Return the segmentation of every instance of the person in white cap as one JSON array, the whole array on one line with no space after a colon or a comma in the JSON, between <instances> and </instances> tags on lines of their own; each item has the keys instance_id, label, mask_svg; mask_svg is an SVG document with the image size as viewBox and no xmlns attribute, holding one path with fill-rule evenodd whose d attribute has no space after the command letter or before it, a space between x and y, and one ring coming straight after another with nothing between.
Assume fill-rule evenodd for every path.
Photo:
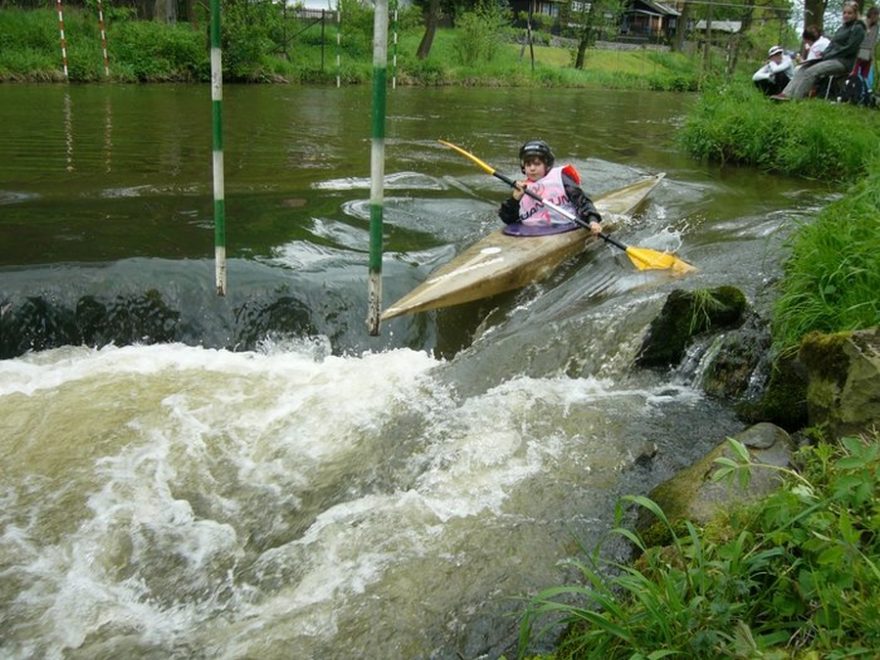
<instances>
[{"instance_id":1,"label":"person in white cap","mask_svg":"<svg viewBox=\"0 0 880 660\"><path fill-rule=\"evenodd\" d=\"M786 54L781 46L776 45L769 49L767 62L753 76L753 82L765 95L770 96L780 93L786 86L794 75L794 66L791 57Z\"/></svg>"}]
</instances>

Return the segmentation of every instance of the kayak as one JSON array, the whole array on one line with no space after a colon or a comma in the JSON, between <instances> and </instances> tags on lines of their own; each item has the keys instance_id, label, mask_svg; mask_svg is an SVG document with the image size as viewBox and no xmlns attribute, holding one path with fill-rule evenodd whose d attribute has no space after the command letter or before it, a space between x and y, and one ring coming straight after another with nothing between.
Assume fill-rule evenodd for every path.
<instances>
[{"instance_id":1,"label":"kayak","mask_svg":"<svg viewBox=\"0 0 880 660\"><path fill-rule=\"evenodd\" d=\"M522 287L547 277L566 259L579 253L601 240L584 228L541 236L509 235L503 228L492 232L447 263L432 272L424 282L385 310L380 317L383 321L402 315L457 305L489 297ZM593 201L601 215L630 215L664 177L663 172L599 196Z\"/></svg>"}]
</instances>

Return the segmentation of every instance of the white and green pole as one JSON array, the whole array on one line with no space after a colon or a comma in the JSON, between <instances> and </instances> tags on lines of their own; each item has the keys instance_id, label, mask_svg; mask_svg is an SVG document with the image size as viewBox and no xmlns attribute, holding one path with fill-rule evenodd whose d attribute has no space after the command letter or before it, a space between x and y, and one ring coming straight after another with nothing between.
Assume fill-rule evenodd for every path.
<instances>
[{"instance_id":1,"label":"white and green pole","mask_svg":"<svg viewBox=\"0 0 880 660\"><path fill-rule=\"evenodd\" d=\"M379 334L381 295L382 243L383 233L384 142L385 132L387 63L388 0L376 0L374 20L373 55L372 120L370 220L370 237L368 311L367 323L370 335L375 336Z\"/></svg>"},{"instance_id":2,"label":"white and green pole","mask_svg":"<svg viewBox=\"0 0 880 660\"><path fill-rule=\"evenodd\" d=\"M336 85L338 89L341 85L341 31L342 27L341 20L342 9L341 0L337 0L337 4L336 21L337 25L336 44Z\"/></svg>"},{"instance_id":3,"label":"white and green pole","mask_svg":"<svg viewBox=\"0 0 880 660\"><path fill-rule=\"evenodd\" d=\"M213 182L215 239L215 280L217 295L226 296L226 244L224 174L222 120L222 73L220 0L211 0L211 25L210 29L211 49L210 57L211 63L212 124L213 130Z\"/></svg>"},{"instance_id":4,"label":"white and green pole","mask_svg":"<svg viewBox=\"0 0 880 660\"><path fill-rule=\"evenodd\" d=\"M396 90L397 74L397 61L398 39L398 0L391 0L392 24L392 63L391 68L392 90Z\"/></svg>"}]
</instances>

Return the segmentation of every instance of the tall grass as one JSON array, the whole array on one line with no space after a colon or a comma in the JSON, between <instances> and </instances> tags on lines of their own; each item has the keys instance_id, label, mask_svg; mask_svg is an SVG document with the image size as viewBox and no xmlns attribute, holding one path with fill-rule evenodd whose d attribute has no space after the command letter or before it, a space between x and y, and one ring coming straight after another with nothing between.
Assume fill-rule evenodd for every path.
<instances>
[{"instance_id":1,"label":"tall grass","mask_svg":"<svg viewBox=\"0 0 880 660\"><path fill-rule=\"evenodd\" d=\"M846 438L838 445L820 444L801 450L802 472L751 462L747 448L730 439L736 459L717 459L720 467L713 477L747 479L752 470L775 470L785 477L782 489L752 507L731 512L729 517L701 530L686 520L682 525L671 522L654 502L644 497L630 497L626 500L651 512L668 528L673 540L667 548L647 547L640 535L622 526L612 532L629 540L643 555L634 565L603 561L597 548L589 561L579 564L584 584L545 590L531 602L521 625L519 652L523 658L532 640L549 630L554 619L568 625L568 631L555 654L556 658L713 658L816 658L873 657L880 644L880 519L877 502L880 494L880 437L876 432L869 438Z\"/></svg>"},{"instance_id":2,"label":"tall grass","mask_svg":"<svg viewBox=\"0 0 880 660\"><path fill-rule=\"evenodd\" d=\"M719 162L752 165L768 171L833 181L853 181L867 172L880 151L880 123L876 114L861 108L815 100L779 104L769 100L747 83L718 85L705 90L679 134L679 139L684 148L695 157Z\"/></svg>"},{"instance_id":3,"label":"tall grass","mask_svg":"<svg viewBox=\"0 0 880 660\"><path fill-rule=\"evenodd\" d=\"M782 351L796 347L804 335L812 331L831 332L869 328L880 324L880 208L880 163L870 175L848 191L842 199L824 208L815 221L800 228L791 239L791 257L786 261L784 275L779 285L780 295L775 304L773 323L774 341Z\"/></svg>"}]
</instances>

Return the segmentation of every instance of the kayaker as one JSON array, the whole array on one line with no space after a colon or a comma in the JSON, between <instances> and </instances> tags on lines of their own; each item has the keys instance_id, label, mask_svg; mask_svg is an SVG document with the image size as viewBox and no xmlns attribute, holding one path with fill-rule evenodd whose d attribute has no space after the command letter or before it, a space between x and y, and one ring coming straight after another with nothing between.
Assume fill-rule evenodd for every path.
<instances>
[{"instance_id":1,"label":"kayaker","mask_svg":"<svg viewBox=\"0 0 880 660\"><path fill-rule=\"evenodd\" d=\"M832 37L829 45L820 58L805 62L799 67L791 81L781 93L771 96L773 100L784 101L802 98L808 94L820 77L836 76L848 74L852 70L858 51L866 33L866 26L859 18L859 8L857 3L852 0L847 0L843 5L842 14L843 24Z\"/></svg>"},{"instance_id":2,"label":"kayaker","mask_svg":"<svg viewBox=\"0 0 880 660\"><path fill-rule=\"evenodd\" d=\"M782 47L776 45L769 48L767 61L753 76L753 81L756 87L768 96L781 92L791 79L794 74L794 68L792 60L784 51Z\"/></svg>"},{"instance_id":3,"label":"kayaker","mask_svg":"<svg viewBox=\"0 0 880 660\"><path fill-rule=\"evenodd\" d=\"M548 144L542 140L530 140L520 148L519 155L521 170L526 178L517 182L512 191L512 196L502 203L498 215L507 224L521 223L527 225L567 224L571 221L524 193L526 187L544 199L574 214L589 227L593 234L601 233L601 218L592 201L580 187L580 176L573 166L554 167L555 158Z\"/></svg>"}]
</instances>

